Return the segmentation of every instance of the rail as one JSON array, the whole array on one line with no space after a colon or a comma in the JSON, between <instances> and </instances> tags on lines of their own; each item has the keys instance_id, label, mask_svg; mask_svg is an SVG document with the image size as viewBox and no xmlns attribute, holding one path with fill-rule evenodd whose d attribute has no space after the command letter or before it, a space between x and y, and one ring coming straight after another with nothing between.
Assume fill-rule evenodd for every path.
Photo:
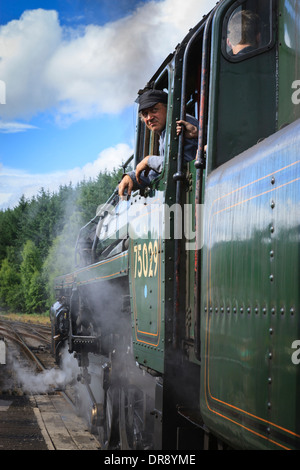
<instances>
[{"instance_id":1,"label":"rail","mask_svg":"<svg viewBox=\"0 0 300 470\"><path fill-rule=\"evenodd\" d=\"M98 440L88 429L88 425L85 418L80 417L71 385L65 390L64 386L58 387L51 382L49 392L24 389L24 394L28 395L44 439L49 450L100 450L101 446ZM52 368L59 369L50 354L51 328L5 320L0 316L0 337L4 338L8 350L12 353L18 350L18 362L17 367L25 367L30 383L32 378L36 377L52 375ZM30 369L33 363L35 367L31 377ZM38 356L43 353L42 361ZM16 389L20 388L19 381ZM25 365L21 364L25 358Z\"/></svg>"}]
</instances>

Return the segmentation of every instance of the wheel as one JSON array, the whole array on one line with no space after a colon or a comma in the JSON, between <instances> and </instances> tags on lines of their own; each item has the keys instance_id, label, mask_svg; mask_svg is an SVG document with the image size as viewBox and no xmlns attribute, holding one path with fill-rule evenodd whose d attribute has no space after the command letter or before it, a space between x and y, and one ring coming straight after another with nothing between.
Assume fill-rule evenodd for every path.
<instances>
[{"instance_id":1,"label":"wheel","mask_svg":"<svg viewBox=\"0 0 300 470\"><path fill-rule=\"evenodd\" d=\"M110 387L105 391L103 407L101 411L101 415L98 420L97 426L97 432L101 447L104 450L113 449L117 449L119 446L119 389L114 387Z\"/></svg>"},{"instance_id":2,"label":"wheel","mask_svg":"<svg viewBox=\"0 0 300 470\"><path fill-rule=\"evenodd\" d=\"M136 387L130 385L128 386L122 386L120 389L119 423L120 433L120 446L122 450L130 450L128 449L140 450L145 449L147 445L145 438L146 434L144 429L145 425L145 404L143 392Z\"/></svg>"}]
</instances>

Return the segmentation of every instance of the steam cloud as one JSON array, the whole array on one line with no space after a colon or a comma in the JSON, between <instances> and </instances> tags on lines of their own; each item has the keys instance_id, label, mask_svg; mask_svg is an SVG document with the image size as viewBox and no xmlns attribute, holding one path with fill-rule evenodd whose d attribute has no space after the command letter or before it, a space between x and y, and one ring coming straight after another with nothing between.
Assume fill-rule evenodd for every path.
<instances>
[{"instance_id":1,"label":"steam cloud","mask_svg":"<svg viewBox=\"0 0 300 470\"><path fill-rule=\"evenodd\" d=\"M54 369L46 370L41 373L35 373L21 366L14 356L11 359L11 364L15 374L17 382L24 392L36 394L39 393L47 393L55 390L56 389L62 389L76 380L77 375L80 370L77 361L73 356L69 354L67 348L63 351L62 358L62 364L61 369Z\"/></svg>"}]
</instances>

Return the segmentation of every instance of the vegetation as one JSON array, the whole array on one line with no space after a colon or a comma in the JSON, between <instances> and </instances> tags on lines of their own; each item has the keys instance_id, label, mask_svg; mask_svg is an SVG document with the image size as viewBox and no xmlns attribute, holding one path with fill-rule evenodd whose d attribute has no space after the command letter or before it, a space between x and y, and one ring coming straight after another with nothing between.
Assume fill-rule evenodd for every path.
<instances>
[{"instance_id":1,"label":"vegetation","mask_svg":"<svg viewBox=\"0 0 300 470\"><path fill-rule=\"evenodd\" d=\"M43 189L29 201L22 197L15 208L0 211L0 308L25 314L41 314L48 310L54 299L52 286L53 280L56 276L69 272L74 268L74 249L79 228L95 216L97 207L108 199L116 187L121 177L122 170L110 172L100 172L95 180L83 181L74 187L70 184L60 187L59 191L51 194Z\"/></svg>"}]
</instances>

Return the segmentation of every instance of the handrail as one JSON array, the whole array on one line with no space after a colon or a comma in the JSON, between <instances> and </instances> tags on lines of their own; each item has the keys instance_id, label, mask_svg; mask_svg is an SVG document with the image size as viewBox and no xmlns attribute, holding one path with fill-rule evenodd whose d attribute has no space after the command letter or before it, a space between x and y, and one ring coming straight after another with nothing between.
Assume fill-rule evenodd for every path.
<instances>
[{"instance_id":1,"label":"handrail","mask_svg":"<svg viewBox=\"0 0 300 470\"><path fill-rule=\"evenodd\" d=\"M198 191L199 201L201 201L203 170L205 166L204 153L204 129L205 131L204 117L207 95L207 83L208 71L207 66L208 56L207 52L209 36L209 30L212 18L217 7L215 7L207 18L204 19L190 39L185 50L183 61L183 73L181 93L181 99L180 120L185 120L186 116L186 112L185 95L187 78L188 56L192 45L204 28L202 47L201 74L201 90L199 120L198 147L198 156L195 164L197 172L202 173L197 175L196 183L201 181L201 187ZM175 349L178 345L179 337L179 303L180 281L180 271L181 253L180 240L175 239L175 246L174 251L175 261L174 272L175 276L174 289L173 333L172 342ZM194 287L195 291L195 308L196 328L198 328L196 332L195 350L197 358L200 359L200 274L201 260L199 260L199 251L196 243L195 260L198 269L197 283ZM178 150L177 171L172 177L176 183L176 204L180 204L181 200L181 184L185 177L183 171L183 161L184 155L183 151L184 145L183 131L179 136ZM195 210L195 217L198 211ZM196 219L196 224L200 222Z\"/></svg>"},{"instance_id":2,"label":"handrail","mask_svg":"<svg viewBox=\"0 0 300 470\"><path fill-rule=\"evenodd\" d=\"M199 119L198 144L198 150L195 163L196 173L195 200L195 262L194 297L195 332L194 352L197 359L200 360L201 356L200 350L201 344L200 334L201 324L201 314L200 310L201 294L201 256L199 239L201 227L200 228L201 220L198 220L199 212L197 209L202 202L203 172L205 168L204 148L205 144L205 127L207 120L206 110L208 90L208 63L209 41L210 27L214 11L213 9L206 23L203 39L202 50L201 79L200 104Z\"/></svg>"},{"instance_id":3,"label":"handrail","mask_svg":"<svg viewBox=\"0 0 300 470\"><path fill-rule=\"evenodd\" d=\"M174 253L174 298L173 321L172 344L175 349L179 346L179 321L180 273L181 251L180 241L177 237L175 240ZM205 25L205 21L203 21L189 40L185 50L183 60L181 98L180 120L185 120L186 114L185 94L187 79L187 71L188 67L187 60L191 47L196 39L198 38ZM178 148L177 171L173 176L173 178L176 184L176 204L181 204L181 185L185 178L183 171L183 162L184 134L182 131L179 136Z\"/></svg>"}]
</instances>

